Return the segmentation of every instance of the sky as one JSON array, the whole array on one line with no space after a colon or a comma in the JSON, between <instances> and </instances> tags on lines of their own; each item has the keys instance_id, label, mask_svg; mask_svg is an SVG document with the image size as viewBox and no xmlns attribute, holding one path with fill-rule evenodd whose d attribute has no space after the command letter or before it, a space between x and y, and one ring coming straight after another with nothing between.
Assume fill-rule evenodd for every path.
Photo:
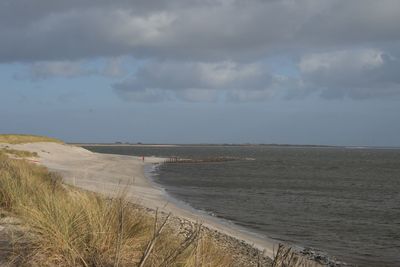
<instances>
[{"instance_id":1,"label":"sky","mask_svg":"<svg viewBox=\"0 0 400 267\"><path fill-rule=\"evenodd\" d=\"M378 146L400 146L400 0L203 0L73 0L65 1L43 0L1 0L0 6L0 132L35 134L56 137L68 142L217 143L261 143Z\"/></svg>"}]
</instances>

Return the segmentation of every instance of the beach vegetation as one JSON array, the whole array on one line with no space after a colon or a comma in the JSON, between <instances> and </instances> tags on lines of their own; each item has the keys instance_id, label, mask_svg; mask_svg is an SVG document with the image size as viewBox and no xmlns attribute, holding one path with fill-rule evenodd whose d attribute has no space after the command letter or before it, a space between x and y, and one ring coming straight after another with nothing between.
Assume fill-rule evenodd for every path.
<instances>
[{"instance_id":1,"label":"beach vegetation","mask_svg":"<svg viewBox=\"0 0 400 267\"><path fill-rule=\"evenodd\" d=\"M202 233L200 224L192 224L191 228L181 232L171 225L171 219L170 215L158 212L148 213L138 206L128 202L125 198L123 192L117 196L112 198L81 190L63 183L60 176L50 172L44 167L36 165L25 160L12 159L5 153L0 153L0 209L17 217L22 223L26 230L23 239L17 239L14 244L13 252L9 259L10 265L25 266L234 266L233 258L230 252L221 248L210 238Z\"/></svg>"},{"instance_id":2,"label":"beach vegetation","mask_svg":"<svg viewBox=\"0 0 400 267\"><path fill-rule=\"evenodd\" d=\"M17 144L27 143L40 142L48 142L63 143L61 140L54 138L42 136L35 135L17 134L0 134L0 143Z\"/></svg>"},{"instance_id":3,"label":"beach vegetation","mask_svg":"<svg viewBox=\"0 0 400 267\"><path fill-rule=\"evenodd\" d=\"M17 157L20 158L33 158L38 157L38 154L35 152L26 151L22 150L11 149L7 147L3 148L0 148L0 153L7 154L11 156Z\"/></svg>"}]
</instances>

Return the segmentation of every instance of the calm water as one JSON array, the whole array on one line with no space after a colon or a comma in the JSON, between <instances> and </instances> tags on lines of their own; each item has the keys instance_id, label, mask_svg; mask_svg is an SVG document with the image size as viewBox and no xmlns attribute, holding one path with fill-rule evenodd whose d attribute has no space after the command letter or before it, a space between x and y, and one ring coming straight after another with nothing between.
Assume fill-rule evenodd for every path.
<instances>
[{"instance_id":1,"label":"calm water","mask_svg":"<svg viewBox=\"0 0 400 267\"><path fill-rule=\"evenodd\" d=\"M169 193L194 207L211 213L276 239L288 241L302 246L319 249L340 260L361 266L400 266L400 150L325 148L272 147L185 147L86 147L96 152L144 156L177 156L185 158L204 158L212 156L228 156L239 157L243 160L222 163L178 164L163 165L156 176L156 182L164 186Z\"/></svg>"}]
</instances>

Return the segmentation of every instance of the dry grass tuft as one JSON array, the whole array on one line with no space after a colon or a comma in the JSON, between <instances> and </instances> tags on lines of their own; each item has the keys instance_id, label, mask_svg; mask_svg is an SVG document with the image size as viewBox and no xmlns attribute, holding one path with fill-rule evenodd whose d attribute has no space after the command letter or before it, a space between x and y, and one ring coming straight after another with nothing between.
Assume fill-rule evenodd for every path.
<instances>
[{"instance_id":1,"label":"dry grass tuft","mask_svg":"<svg viewBox=\"0 0 400 267\"><path fill-rule=\"evenodd\" d=\"M0 149L0 153L3 153L14 156L21 158L27 158L38 157L38 154L35 152L26 151L20 150L10 149L6 147L7 148Z\"/></svg>"},{"instance_id":2,"label":"dry grass tuft","mask_svg":"<svg viewBox=\"0 0 400 267\"><path fill-rule=\"evenodd\" d=\"M192 229L183 234L169 224L169 216L161 215L151 216L126 201L123 194L115 198L107 199L93 193L84 192L63 184L61 177L48 172L46 168L31 164L24 160L14 160L0 153L0 204L1 208L17 216L30 229L23 247L15 250L19 265L34 266L184 266L234 266L231 255L217 247L211 239L201 234L200 225L194 225Z\"/></svg>"},{"instance_id":3,"label":"dry grass tuft","mask_svg":"<svg viewBox=\"0 0 400 267\"><path fill-rule=\"evenodd\" d=\"M321 267L326 265L319 264L318 262L308 259L304 256L295 251L290 247L286 246L282 244L279 244L278 250L277 250L273 260L272 267Z\"/></svg>"},{"instance_id":4,"label":"dry grass tuft","mask_svg":"<svg viewBox=\"0 0 400 267\"><path fill-rule=\"evenodd\" d=\"M0 143L17 144L27 143L38 142L48 142L63 143L62 141L57 139L48 137L32 135L18 134L0 134Z\"/></svg>"}]
</instances>

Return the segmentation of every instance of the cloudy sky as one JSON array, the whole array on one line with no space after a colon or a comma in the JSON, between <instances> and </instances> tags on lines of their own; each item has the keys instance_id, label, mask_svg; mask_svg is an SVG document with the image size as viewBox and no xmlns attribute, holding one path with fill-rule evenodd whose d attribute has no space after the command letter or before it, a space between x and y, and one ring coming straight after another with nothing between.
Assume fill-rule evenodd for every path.
<instances>
[{"instance_id":1,"label":"cloudy sky","mask_svg":"<svg viewBox=\"0 0 400 267\"><path fill-rule=\"evenodd\" d=\"M65 1L43 0L1 0L0 7L0 133L29 133L53 136L72 142L112 142L116 141L162 143L271 143L400 146L400 0L210 0L73 0Z\"/></svg>"}]
</instances>

